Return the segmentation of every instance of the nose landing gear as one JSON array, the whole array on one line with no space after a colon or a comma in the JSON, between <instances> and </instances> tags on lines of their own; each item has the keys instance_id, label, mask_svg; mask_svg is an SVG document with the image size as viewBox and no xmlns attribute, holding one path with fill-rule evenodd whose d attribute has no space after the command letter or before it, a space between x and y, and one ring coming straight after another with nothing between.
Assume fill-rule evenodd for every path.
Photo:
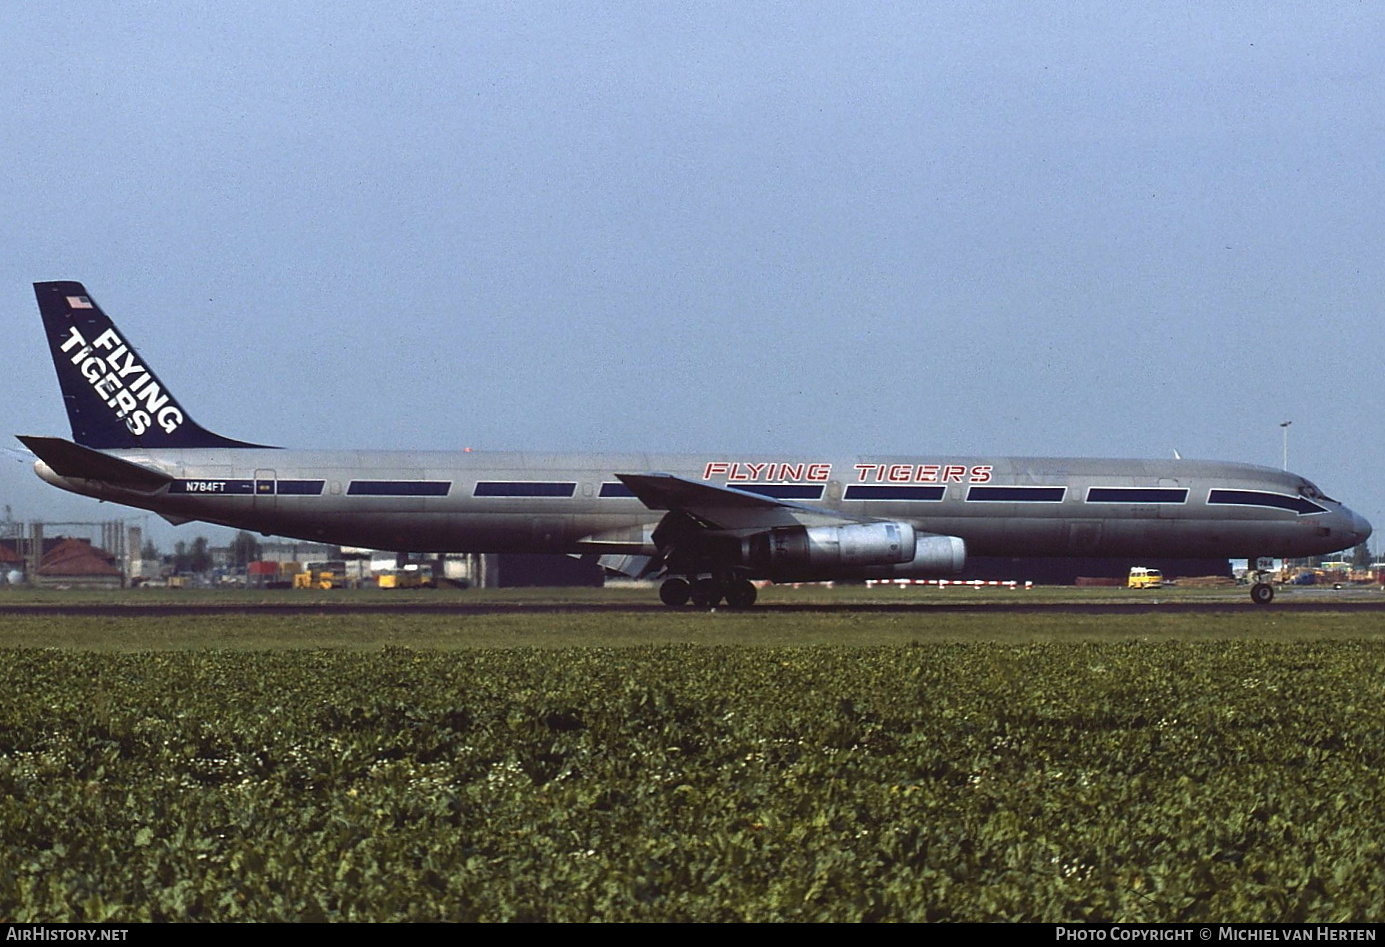
<instances>
[{"instance_id":1,"label":"nose landing gear","mask_svg":"<svg viewBox=\"0 0 1385 947\"><path fill-rule=\"evenodd\" d=\"M1257 558L1249 558L1248 563L1251 567L1247 574L1247 579L1250 583L1250 595L1252 602L1258 605L1266 605L1272 602L1275 596L1274 586L1268 581L1267 573L1259 568L1261 560Z\"/></svg>"}]
</instances>

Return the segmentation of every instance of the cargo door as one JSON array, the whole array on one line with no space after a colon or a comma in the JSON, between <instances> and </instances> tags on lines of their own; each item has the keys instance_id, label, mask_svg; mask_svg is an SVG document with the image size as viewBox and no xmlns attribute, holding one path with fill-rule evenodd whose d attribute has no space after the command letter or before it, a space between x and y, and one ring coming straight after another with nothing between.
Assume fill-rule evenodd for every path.
<instances>
[{"instance_id":1,"label":"cargo door","mask_svg":"<svg viewBox=\"0 0 1385 947\"><path fill-rule=\"evenodd\" d=\"M272 469L257 469L254 474L253 494L252 505L257 513L267 513L272 514L277 508L277 480L276 471Z\"/></svg>"},{"instance_id":2,"label":"cargo door","mask_svg":"<svg viewBox=\"0 0 1385 947\"><path fill-rule=\"evenodd\" d=\"M1076 520L1068 523L1067 530L1067 554L1071 556L1086 556L1095 555L1101 547L1103 538L1103 522L1099 520Z\"/></svg>"}]
</instances>

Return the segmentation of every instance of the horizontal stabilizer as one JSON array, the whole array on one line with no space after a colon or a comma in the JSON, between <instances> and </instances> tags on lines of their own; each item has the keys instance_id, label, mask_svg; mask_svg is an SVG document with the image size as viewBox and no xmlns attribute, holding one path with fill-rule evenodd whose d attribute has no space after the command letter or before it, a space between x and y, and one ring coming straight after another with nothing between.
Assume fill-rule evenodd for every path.
<instances>
[{"instance_id":1,"label":"horizontal stabilizer","mask_svg":"<svg viewBox=\"0 0 1385 947\"><path fill-rule=\"evenodd\" d=\"M21 435L17 438L59 476L74 479L95 480L146 492L152 492L171 482L172 478L158 471L120 459L60 438L28 435Z\"/></svg>"}]
</instances>

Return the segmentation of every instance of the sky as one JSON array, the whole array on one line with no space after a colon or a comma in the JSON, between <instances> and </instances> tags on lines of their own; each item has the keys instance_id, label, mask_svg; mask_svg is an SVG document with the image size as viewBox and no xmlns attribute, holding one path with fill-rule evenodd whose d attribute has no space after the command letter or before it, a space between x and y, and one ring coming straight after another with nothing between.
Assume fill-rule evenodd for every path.
<instances>
[{"instance_id":1,"label":"sky","mask_svg":"<svg viewBox=\"0 0 1385 947\"><path fill-rule=\"evenodd\" d=\"M1289 466L1373 521L1385 525L1385 448L1375 401L1385 378L1385 214L1385 62L1379 54L1385 8L1375 4L839 3L504 2L57 2L0 5L0 240L0 412L11 433L70 434L30 287L38 280L80 279L200 424L226 436L293 447L1026 455L1208 458L1280 466L1287 428ZM0 455L0 500L17 520L126 519L147 525L162 546L223 530L181 526L51 489L11 449Z\"/></svg>"}]
</instances>

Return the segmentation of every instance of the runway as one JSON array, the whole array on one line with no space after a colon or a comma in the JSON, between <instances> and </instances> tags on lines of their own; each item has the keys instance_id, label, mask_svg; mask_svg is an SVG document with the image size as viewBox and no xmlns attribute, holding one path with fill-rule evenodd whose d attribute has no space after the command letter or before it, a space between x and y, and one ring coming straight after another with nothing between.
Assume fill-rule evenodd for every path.
<instances>
[{"instance_id":1,"label":"runway","mask_svg":"<svg viewBox=\"0 0 1385 947\"><path fill-rule=\"evenodd\" d=\"M242 615L284 616L335 615L431 615L438 616L592 614L643 614L651 617L734 611L730 609L669 608L658 603L601 602L465 603L321 601L298 604L268 603L159 603L119 604L102 603L0 604L0 616L151 617ZM1385 612L1385 597L1326 596L1299 597L1262 607L1240 600L1162 602L1153 600L1089 603L959 602L931 601L927 603L770 603L740 611L746 615L832 614L868 616L976 613L1000 615L1069 614L1075 615L1258 614L1269 620L1277 614L1335 613L1368 614Z\"/></svg>"}]
</instances>

